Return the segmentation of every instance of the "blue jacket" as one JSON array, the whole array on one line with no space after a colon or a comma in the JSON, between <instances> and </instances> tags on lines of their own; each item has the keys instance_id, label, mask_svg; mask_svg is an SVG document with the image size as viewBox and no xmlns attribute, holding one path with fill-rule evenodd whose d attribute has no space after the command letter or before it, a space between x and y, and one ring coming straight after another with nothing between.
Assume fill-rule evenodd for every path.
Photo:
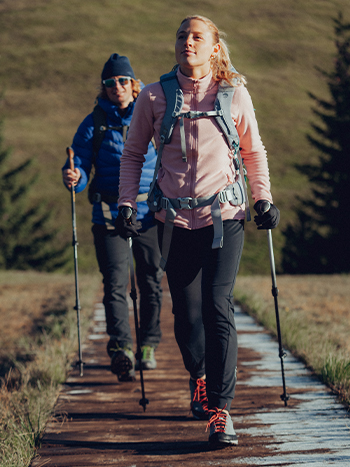
<instances>
[{"instance_id":1,"label":"blue jacket","mask_svg":"<svg viewBox=\"0 0 350 467\"><path fill-rule=\"evenodd\" d=\"M120 161L124 147L122 130L107 130L95 162L94 191L105 195L118 196ZM81 177L76 187L76 193L82 192L88 183L92 167L93 151L93 138L94 130L93 113L91 113L81 123L74 137L72 147L74 151L74 166L80 170ZM105 99L99 99L98 103L107 114L107 126L129 126L135 105L135 101L130 104L124 116L120 116L117 106ZM139 193L147 193L152 180L157 156L154 146L150 142L142 172ZM149 211L146 200L137 203L138 208L137 219L142 222L142 231L154 225L154 215ZM98 224L105 224L101 203L93 203L92 222ZM113 219L113 223L118 214L118 203L108 203ZM63 170L70 167L68 158L63 168Z\"/></svg>"}]
</instances>

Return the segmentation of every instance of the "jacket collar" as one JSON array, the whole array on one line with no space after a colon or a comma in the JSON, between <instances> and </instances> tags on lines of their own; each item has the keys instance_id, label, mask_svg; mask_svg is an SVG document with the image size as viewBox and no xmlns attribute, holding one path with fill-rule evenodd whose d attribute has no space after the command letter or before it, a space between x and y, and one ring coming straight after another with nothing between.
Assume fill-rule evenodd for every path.
<instances>
[{"instance_id":1,"label":"jacket collar","mask_svg":"<svg viewBox=\"0 0 350 467\"><path fill-rule=\"evenodd\" d=\"M187 91L192 91L201 92L206 91L214 87L217 83L213 80L211 71L203 77L199 79L195 79L186 76L180 71L179 67L176 74L180 85L182 90Z\"/></svg>"},{"instance_id":2,"label":"jacket collar","mask_svg":"<svg viewBox=\"0 0 350 467\"><path fill-rule=\"evenodd\" d=\"M125 120L126 122L124 123L128 123L131 119L135 103L135 100L130 103L125 114L121 116L118 111L118 106L117 106L110 101L111 100L99 98L98 101L99 104L106 113L107 113L108 117L115 121L121 121Z\"/></svg>"}]
</instances>

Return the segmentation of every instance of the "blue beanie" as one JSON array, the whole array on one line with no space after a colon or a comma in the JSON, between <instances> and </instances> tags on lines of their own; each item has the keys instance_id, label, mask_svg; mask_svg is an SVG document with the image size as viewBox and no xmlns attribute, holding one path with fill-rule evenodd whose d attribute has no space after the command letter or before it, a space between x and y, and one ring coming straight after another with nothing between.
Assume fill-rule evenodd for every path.
<instances>
[{"instance_id":1,"label":"blue beanie","mask_svg":"<svg viewBox=\"0 0 350 467\"><path fill-rule=\"evenodd\" d=\"M109 78L113 76L126 76L135 79L134 72L130 64L128 57L124 56L120 56L119 54L115 53L110 56L109 60L105 64L101 75L101 79L104 80Z\"/></svg>"}]
</instances>

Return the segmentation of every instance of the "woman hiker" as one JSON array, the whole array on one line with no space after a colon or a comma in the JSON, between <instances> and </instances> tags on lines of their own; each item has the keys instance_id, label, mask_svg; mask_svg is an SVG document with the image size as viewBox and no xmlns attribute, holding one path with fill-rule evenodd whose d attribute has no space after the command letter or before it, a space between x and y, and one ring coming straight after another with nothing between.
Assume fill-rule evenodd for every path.
<instances>
[{"instance_id":1,"label":"woman hiker","mask_svg":"<svg viewBox=\"0 0 350 467\"><path fill-rule=\"evenodd\" d=\"M103 277L104 291L103 301L109 338L106 350L111 358L111 371L118 376L119 381L135 380L135 363L132 334L129 324L129 313L127 299L128 271L129 257L128 242L116 232L114 223L118 213L118 189L120 169L120 161L127 133L142 83L136 79L128 57L113 53L103 67L101 78L100 91L97 97L100 115L104 116L104 132L100 147L96 149L96 132L94 126L94 112L89 114L80 125L74 137L72 147L74 151L74 172L69 169L69 159L63 168L63 180L68 189L74 182L77 194L84 190L89 180L90 173L94 164L94 176L89 188L89 199L92 204L92 230L98 264ZM140 291L140 337L142 354L141 361L143 369L156 369L155 351L161 339L160 316L162 296L161 281L163 272L159 266L160 256L154 215L148 208L146 201L147 193L154 171L157 155L153 143L148 143L144 152L146 161L143 168L140 183L139 194L145 199L137 203L137 222L142 234L133 241L133 254L135 259L137 283Z\"/></svg>"},{"instance_id":2,"label":"woman hiker","mask_svg":"<svg viewBox=\"0 0 350 467\"><path fill-rule=\"evenodd\" d=\"M176 34L175 53L178 66L175 74L183 99L182 109L177 113L170 141L168 131L161 128L166 109L166 99L161 82L167 83L168 79L145 86L138 99L121 161L119 192L121 208L116 223L118 232L125 237L137 235L135 224L137 205L135 201L146 149L153 136L161 158L154 192L150 194L150 203L157 205L156 217L163 264L166 270L173 306L175 336L190 377L191 407L194 417L208 420L210 447L215 448L238 444L237 438L229 412L235 389L237 360L237 336L234 318L233 290L243 247L244 225L246 204L242 194L244 179L239 156L239 149L246 168L257 213L255 220L259 228L272 229L279 223L279 210L272 204L267 157L260 136L252 102L245 85L245 78L233 70L225 42L220 38L218 29L209 19L199 16L184 18ZM220 85L235 91L228 109L229 118L234 124L231 134L238 130L239 143L229 145L219 113L213 112Z\"/></svg>"}]
</instances>

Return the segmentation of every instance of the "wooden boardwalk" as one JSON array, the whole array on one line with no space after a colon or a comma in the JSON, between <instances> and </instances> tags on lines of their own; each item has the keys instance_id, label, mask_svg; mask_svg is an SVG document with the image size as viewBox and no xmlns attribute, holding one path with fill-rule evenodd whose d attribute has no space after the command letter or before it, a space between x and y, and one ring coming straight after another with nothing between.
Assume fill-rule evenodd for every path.
<instances>
[{"instance_id":1,"label":"wooden boardwalk","mask_svg":"<svg viewBox=\"0 0 350 467\"><path fill-rule=\"evenodd\" d=\"M106 353L107 338L105 332L104 310L101 304L96 304L94 321L89 338L83 347L84 373L80 378L77 368L72 370L61 392L52 418L47 425L42 445L30 467L53 466L57 467L100 466L136 467L221 466L325 466L350 467L350 415L336 400L329 390L308 372L303 365L288 353L285 360L286 382L291 397L286 408L280 398L282 392L278 344L246 314L236 309L236 322L239 335L239 360L237 389L231 413L239 440L238 446L216 451L208 451L206 422L193 420L189 410L189 382L173 333L173 320L169 293L165 286L161 321L163 337L156 354L158 366L156 370L144 372L146 396L149 401L145 413L139 403L141 396L139 377L136 382L120 383L109 370L109 359Z\"/></svg>"}]
</instances>

